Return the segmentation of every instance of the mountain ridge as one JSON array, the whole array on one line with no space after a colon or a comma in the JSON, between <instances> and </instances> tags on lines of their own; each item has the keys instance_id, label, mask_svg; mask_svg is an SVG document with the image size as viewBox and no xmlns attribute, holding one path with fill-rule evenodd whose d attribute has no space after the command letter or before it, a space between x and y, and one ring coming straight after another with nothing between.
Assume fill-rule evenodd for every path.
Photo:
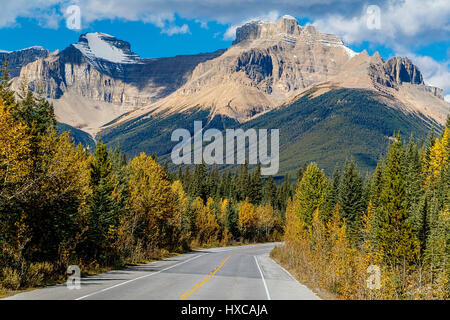
<instances>
[{"instance_id":1,"label":"mountain ridge","mask_svg":"<svg viewBox=\"0 0 450 320\"><path fill-rule=\"evenodd\" d=\"M369 89L392 97L396 100L389 105L394 108L399 108L405 112L421 113L426 118L430 118L443 125L450 106L443 99L443 93L441 89L426 85L418 68L407 57L395 57L384 61L377 52L372 57L365 50L357 53L348 48L338 36L318 32L314 26L300 26L295 18L284 15L277 23L256 21L245 24L236 30L236 39L231 47L218 57L199 64L193 71L189 80L181 87L169 95L155 102L131 112L119 121L126 121L151 111L159 111L163 114L180 112L199 107L211 111L212 115L221 114L245 122L259 115L291 102L294 97L315 86L327 84L333 87Z\"/></svg>"}]
</instances>

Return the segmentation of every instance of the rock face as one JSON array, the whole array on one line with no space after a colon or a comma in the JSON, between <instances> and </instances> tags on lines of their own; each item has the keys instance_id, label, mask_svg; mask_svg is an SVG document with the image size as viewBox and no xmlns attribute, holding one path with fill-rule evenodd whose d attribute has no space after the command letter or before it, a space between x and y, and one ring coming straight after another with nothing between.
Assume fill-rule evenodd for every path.
<instances>
[{"instance_id":1,"label":"rock face","mask_svg":"<svg viewBox=\"0 0 450 320\"><path fill-rule=\"evenodd\" d=\"M10 75L12 77L17 77L20 73L21 68L25 65L34 61L41 58L45 58L49 56L49 51L41 47L32 47L24 49L10 52L0 51L0 61L2 62L6 59L8 63L8 67L11 72Z\"/></svg>"},{"instance_id":2,"label":"rock face","mask_svg":"<svg viewBox=\"0 0 450 320\"><path fill-rule=\"evenodd\" d=\"M407 58L395 57L390 59L386 62L381 65L374 65L382 69L372 68L372 70L376 70L378 71L371 74L373 76L375 81L384 86L392 88L396 88L403 83L408 83L420 85L424 84L422 75L416 66Z\"/></svg>"},{"instance_id":3,"label":"rock face","mask_svg":"<svg viewBox=\"0 0 450 320\"><path fill-rule=\"evenodd\" d=\"M40 89L54 102L56 114L60 121L78 128L84 129L93 134L98 130L98 126L110 121L124 113L139 107L144 106L170 94L182 85L197 64L220 55L223 51L219 50L213 53L155 59L142 59L136 54L131 51L130 44L107 34L97 33L88 33L80 36L78 43L72 45L57 54L44 56L39 59L27 64L21 68L20 75L15 81L16 86L23 80L27 81L32 90ZM76 96L84 106L77 116L78 120L74 121L73 113L77 113L76 108L67 113L68 103L76 100ZM99 123L92 123L91 118L97 118ZM112 105L109 113L107 107L108 103Z\"/></svg>"},{"instance_id":4,"label":"rock face","mask_svg":"<svg viewBox=\"0 0 450 320\"><path fill-rule=\"evenodd\" d=\"M299 91L318 83L326 81L335 76L340 72L342 66L352 58L356 53L346 47L340 38L333 35L319 33L313 26L301 27L295 18L288 16L283 16L277 23L265 22L255 22L249 23L237 29L234 45L217 58L201 63L195 68L190 78L183 86L167 97L136 111L132 116L150 109L167 110L171 112L177 112L196 107L211 109L213 114L227 115L240 121L245 121L261 113L274 108L281 104L290 96Z\"/></svg>"}]
</instances>

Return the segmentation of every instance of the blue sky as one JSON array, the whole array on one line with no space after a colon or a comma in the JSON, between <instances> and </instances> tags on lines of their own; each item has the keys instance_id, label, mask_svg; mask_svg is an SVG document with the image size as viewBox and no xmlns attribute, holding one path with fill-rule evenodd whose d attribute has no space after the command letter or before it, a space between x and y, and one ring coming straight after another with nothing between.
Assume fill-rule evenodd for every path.
<instances>
[{"instance_id":1,"label":"blue sky","mask_svg":"<svg viewBox=\"0 0 450 320\"><path fill-rule=\"evenodd\" d=\"M0 49L11 51L37 45L44 47L50 50L62 49L77 41L80 34L95 31L107 33L131 43L132 50L142 57L158 57L207 52L229 47L233 39L236 27L251 20L267 20L274 21L286 13L295 16L302 25L313 24L322 32L338 34L342 37L347 46L358 52L366 49L371 55L377 50L386 59L396 55L408 56L421 70L427 84L442 87L450 100L450 2L446 0L373 0L368 2L356 0L223 0L219 1L209 0L73 0L0 0ZM65 11L68 6L75 4L81 8L82 29L77 31L66 28ZM377 28L367 28L368 5L376 5L379 9L379 24Z\"/></svg>"}]
</instances>

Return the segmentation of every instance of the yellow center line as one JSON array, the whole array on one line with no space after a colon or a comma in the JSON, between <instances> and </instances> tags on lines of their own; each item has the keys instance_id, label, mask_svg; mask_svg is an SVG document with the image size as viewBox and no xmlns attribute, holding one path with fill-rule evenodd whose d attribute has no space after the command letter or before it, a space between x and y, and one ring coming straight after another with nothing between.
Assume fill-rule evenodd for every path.
<instances>
[{"instance_id":1,"label":"yellow center line","mask_svg":"<svg viewBox=\"0 0 450 320\"><path fill-rule=\"evenodd\" d=\"M230 254L226 259L222 261L220 265L218 265L214 271L210 273L207 277L205 277L201 283L199 283L195 284L194 289L193 288L190 292L186 292L184 293L180 296L183 301L198 289L207 281L219 271L220 269L233 254Z\"/></svg>"}]
</instances>

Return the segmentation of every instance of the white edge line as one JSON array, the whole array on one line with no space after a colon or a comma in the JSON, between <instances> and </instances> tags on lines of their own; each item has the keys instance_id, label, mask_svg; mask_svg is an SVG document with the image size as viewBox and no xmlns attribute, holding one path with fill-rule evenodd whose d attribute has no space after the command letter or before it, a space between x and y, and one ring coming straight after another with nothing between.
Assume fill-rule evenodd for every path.
<instances>
[{"instance_id":1,"label":"white edge line","mask_svg":"<svg viewBox=\"0 0 450 320\"><path fill-rule=\"evenodd\" d=\"M140 279L144 278L161 273L162 272L173 268L193 260L200 257L204 255L205 254L200 254L187 260L169 267L163 269L159 271L146 275L129 280L115 285L95 292L86 295L75 299L76 300L81 300L83 299L99 293L104 292L109 290Z\"/></svg>"},{"instance_id":2,"label":"white edge line","mask_svg":"<svg viewBox=\"0 0 450 320\"><path fill-rule=\"evenodd\" d=\"M270 259L280 268L285 272L296 282L300 285L308 290L314 294L318 299L322 300L318 295L305 285L297 280L291 273L278 263L269 256Z\"/></svg>"},{"instance_id":3,"label":"white edge line","mask_svg":"<svg viewBox=\"0 0 450 320\"><path fill-rule=\"evenodd\" d=\"M264 286L268 300L272 300L271 299L267 285L261 269L260 267L256 256L254 256L255 261L259 271L261 275L261 276Z\"/></svg>"}]
</instances>

